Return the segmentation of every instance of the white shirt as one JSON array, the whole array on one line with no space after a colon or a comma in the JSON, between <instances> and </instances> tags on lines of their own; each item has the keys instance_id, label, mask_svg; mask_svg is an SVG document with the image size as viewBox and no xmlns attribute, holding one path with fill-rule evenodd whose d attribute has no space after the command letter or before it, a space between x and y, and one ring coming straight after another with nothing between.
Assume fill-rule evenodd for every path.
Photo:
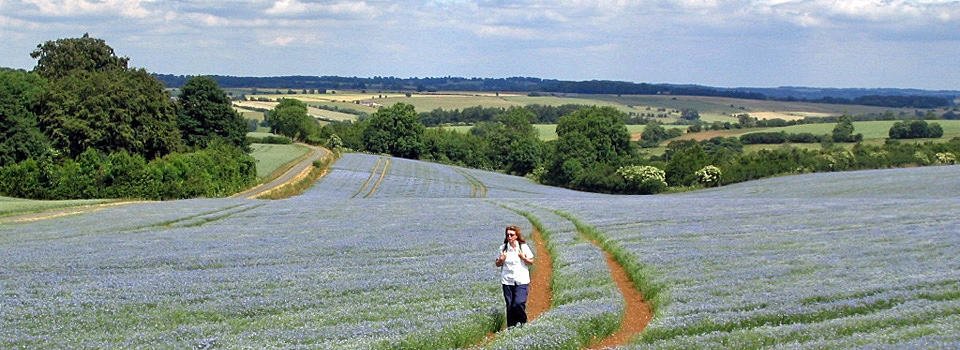
<instances>
[{"instance_id":1,"label":"white shirt","mask_svg":"<svg viewBox=\"0 0 960 350\"><path fill-rule=\"evenodd\" d=\"M514 285L529 284L530 280L529 269L526 263L519 258L518 249L507 244L506 256L501 271L501 284ZM523 252L526 258L533 260L534 256L527 244L523 243L518 246ZM499 258L500 254L504 252L504 245L502 244L498 249L496 257Z\"/></svg>"}]
</instances>

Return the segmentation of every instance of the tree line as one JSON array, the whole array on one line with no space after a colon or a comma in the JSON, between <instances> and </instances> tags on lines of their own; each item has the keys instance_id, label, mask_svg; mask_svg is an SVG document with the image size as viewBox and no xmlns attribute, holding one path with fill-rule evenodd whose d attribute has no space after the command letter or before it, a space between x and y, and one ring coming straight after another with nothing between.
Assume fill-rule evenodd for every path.
<instances>
[{"instance_id":1,"label":"tree line","mask_svg":"<svg viewBox=\"0 0 960 350\"><path fill-rule=\"evenodd\" d=\"M194 76L184 83L178 100L174 101L158 80L142 69L128 67L129 58L117 56L112 48L103 41L85 34L81 37L45 41L30 54L38 63L33 70L0 70L0 122L7 127L0 134L0 193L10 196L41 199L104 198L132 198L163 199L228 195L242 190L256 181L255 160L245 153L246 122L231 107L229 98L212 78Z\"/></svg>"},{"instance_id":2,"label":"tree line","mask_svg":"<svg viewBox=\"0 0 960 350\"><path fill-rule=\"evenodd\" d=\"M581 107L559 118L557 122L557 140L541 141L531 123L538 117L526 107L512 107L472 126L467 134L442 128L426 128L412 105L399 103L393 106L382 108L366 119L355 122L335 122L316 128L293 130L283 128L281 119L270 119L274 132L325 144L331 148L342 148L503 172L527 177L544 184L594 192L638 194L657 193L672 187L712 186L789 173L844 170L913 165L946 164L960 152L960 138L945 143L901 144L894 142L881 146L868 146L858 143L851 152L836 146L833 142L859 142L863 136L855 133L851 118L841 118L830 135L820 150L803 150L791 148L745 153L741 139L720 137L704 141L672 141L662 156L647 155L631 140L625 124L626 114L610 107ZM671 136L661 125L651 123L644 132ZM284 100L283 104L294 106L303 104L295 100ZM306 109L298 108L296 113L306 119Z\"/></svg>"}]
</instances>

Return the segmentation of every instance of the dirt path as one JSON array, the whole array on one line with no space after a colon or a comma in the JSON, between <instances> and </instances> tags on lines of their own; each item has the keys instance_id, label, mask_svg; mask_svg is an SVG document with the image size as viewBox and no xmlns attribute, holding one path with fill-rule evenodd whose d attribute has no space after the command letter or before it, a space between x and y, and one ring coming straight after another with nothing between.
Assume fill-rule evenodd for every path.
<instances>
[{"instance_id":1,"label":"dirt path","mask_svg":"<svg viewBox=\"0 0 960 350\"><path fill-rule=\"evenodd\" d=\"M302 160L292 167L282 175L271 181L269 183L261 184L245 191L235 194L230 198L245 198L252 199L262 194L296 181L298 177L302 178L302 174L307 171L314 161L323 157L330 152L324 148L305 144L300 144L309 148L313 151L310 156L302 158Z\"/></svg>"},{"instance_id":2,"label":"dirt path","mask_svg":"<svg viewBox=\"0 0 960 350\"><path fill-rule=\"evenodd\" d=\"M602 349L616 347L628 344L633 337L641 332L653 318L652 309L630 279L625 269L613 257L610 253L604 250L606 261L614 281L624 298L625 309L621 324L621 328L606 338L593 343L586 349ZM582 236L598 247L602 247L597 241L590 239L581 232Z\"/></svg>"},{"instance_id":3,"label":"dirt path","mask_svg":"<svg viewBox=\"0 0 960 350\"><path fill-rule=\"evenodd\" d=\"M551 280L553 272L552 260L549 252L546 246L546 242L541 232L534 226L532 237L534 241L534 248L536 253L533 271L531 275L530 292L528 296L527 307L528 321L532 322L549 309L552 303Z\"/></svg>"},{"instance_id":4,"label":"dirt path","mask_svg":"<svg viewBox=\"0 0 960 350\"><path fill-rule=\"evenodd\" d=\"M552 258L546 246L546 242L541 232L534 225L532 236L534 247L536 254L532 272L531 273L531 280L526 309L528 317L528 322L532 322L548 310L552 304L552 287L551 283L553 271ZM496 337L497 333L488 333L484 338L474 345L467 347L469 349L479 349L493 341ZM501 308L505 308L505 304L501 303Z\"/></svg>"}]
</instances>

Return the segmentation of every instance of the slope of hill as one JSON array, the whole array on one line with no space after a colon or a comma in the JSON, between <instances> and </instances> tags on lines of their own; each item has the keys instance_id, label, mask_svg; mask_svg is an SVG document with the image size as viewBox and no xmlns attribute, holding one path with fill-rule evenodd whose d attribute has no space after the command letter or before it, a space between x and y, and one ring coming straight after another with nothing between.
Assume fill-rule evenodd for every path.
<instances>
[{"instance_id":1,"label":"slope of hill","mask_svg":"<svg viewBox=\"0 0 960 350\"><path fill-rule=\"evenodd\" d=\"M623 305L603 262L603 250L613 253L655 308L655 318L631 348L700 348L712 346L805 348L926 347L960 347L959 243L960 181L958 166L932 167L789 176L689 193L653 196L597 195L541 186L524 179L494 173L371 155L347 154L333 166L331 173L303 195L283 200L205 199L133 204L76 216L0 226L0 282L3 326L0 331L5 347L318 348L452 348L475 344L502 325L502 298L492 260L506 224L518 224L531 233L533 217L545 231L555 265L554 307L527 326L496 334L488 348L577 348L616 329ZM602 251L581 238L584 231L599 239Z\"/></svg>"}]
</instances>

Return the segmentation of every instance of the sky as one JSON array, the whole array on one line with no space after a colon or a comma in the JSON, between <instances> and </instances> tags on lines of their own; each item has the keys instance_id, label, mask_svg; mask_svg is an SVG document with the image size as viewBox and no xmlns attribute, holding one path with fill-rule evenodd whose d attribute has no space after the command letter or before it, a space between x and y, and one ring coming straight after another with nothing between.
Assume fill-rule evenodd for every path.
<instances>
[{"instance_id":1,"label":"sky","mask_svg":"<svg viewBox=\"0 0 960 350\"><path fill-rule=\"evenodd\" d=\"M697 84L722 87L764 87L787 86L882 88L960 89L960 1L924 0L689 0L666 1L580 0L525 1L447 0L419 1L340 0L328 1L289 0L213 1L187 0L0 0L0 66L30 69L37 63L28 54L43 41L89 35L106 40L118 55L130 57L130 65L154 72L187 75L214 74L248 76L309 75L424 77L458 76L495 78L521 76L568 80L612 80L655 83Z\"/></svg>"}]
</instances>

